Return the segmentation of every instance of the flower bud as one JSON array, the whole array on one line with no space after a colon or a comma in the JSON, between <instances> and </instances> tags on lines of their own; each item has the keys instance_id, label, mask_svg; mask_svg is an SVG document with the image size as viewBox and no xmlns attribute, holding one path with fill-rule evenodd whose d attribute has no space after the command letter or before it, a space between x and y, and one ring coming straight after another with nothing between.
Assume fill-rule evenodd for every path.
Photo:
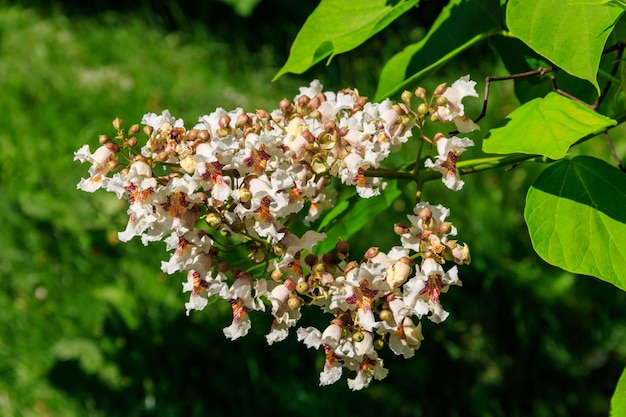
<instances>
[{"instance_id":1,"label":"flower bud","mask_svg":"<svg viewBox=\"0 0 626 417\"><path fill-rule=\"evenodd\" d=\"M132 137L128 139L127 144L130 148L137 146L138 142L137 138L136 137Z\"/></svg>"},{"instance_id":2,"label":"flower bud","mask_svg":"<svg viewBox=\"0 0 626 417\"><path fill-rule=\"evenodd\" d=\"M247 188L242 188L240 189L239 190L239 198L240 202L245 203L249 202L251 200L252 196L252 195L251 191Z\"/></svg>"},{"instance_id":3,"label":"flower bud","mask_svg":"<svg viewBox=\"0 0 626 417\"><path fill-rule=\"evenodd\" d=\"M215 229L219 229L222 225L222 219L220 215L216 213L208 213L205 219L206 222L208 226Z\"/></svg>"},{"instance_id":4,"label":"flower bud","mask_svg":"<svg viewBox=\"0 0 626 417\"><path fill-rule=\"evenodd\" d=\"M219 117L218 122L218 126L221 128L228 128L230 124L231 120L230 116L226 114L223 114Z\"/></svg>"},{"instance_id":5,"label":"flower bud","mask_svg":"<svg viewBox=\"0 0 626 417\"><path fill-rule=\"evenodd\" d=\"M436 100L436 104L439 106L446 106L448 103L447 97L443 96L438 96Z\"/></svg>"},{"instance_id":6,"label":"flower bud","mask_svg":"<svg viewBox=\"0 0 626 417\"><path fill-rule=\"evenodd\" d=\"M310 288L308 282L304 281L300 281L296 286L296 292L298 292L300 294L304 294L308 292Z\"/></svg>"},{"instance_id":7,"label":"flower bud","mask_svg":"<svg viewBox=\"0 0 626 417\"><path fill-rule=\"evenodd\" d=\"M260 109L256 111L257 118L258 116L261 120L265 120L270 119L270 115L269 114L266 110Z\"/></svg>"},{"instance_id":8,"label":"flower bud","mask_svg":"<svg viewBox=\"0 0 626 417\"><path fill-rule=\"evenodd\" d=\"M271 279L277 282L282 282L284 276L283 272L279 269L274 269L270 275Z\"/></svg>"},{"instance_id":9,"label":"flower bud","mask_svg":"<svg viewBox=\"0 0 626 417\"><path fill-rule=\"evenodd\" d=\"M111 141L110 137L107 135L99 135L99 142L102 146L103 145Z\"/></svg>"},{"instance_id":10,"label":"flower bud","mask_svg":"<svg viewBox=\"0 0 626 417\"><path fill-rule=\"evenodd\" d=\"M429 110L428 106L424 103L422 103L418 106L417 111L417 113L421 116L423 116L427 114Z\"/></svg>"},{"instance_id":11,"label":"flower bud","mask_svg":"<svg viewBox=\"0 0 626 417\"><path fill-rule=\"evenodd\" d=\"M441 96L447 89L446 83L441 83L443 84L439 84L435 89L433 93L434 96Z\"/></svg>"},{"instance_id":12,"label":"flower bud","mask_svg":"<svg viewBox=\"0 0 626 417\"><path fill-rule=\"evenodd\" d=\"M293 105L289 99L285 98L283 98L279 103L279 107L282 113L285 114L289 114L293 112Z\"/></svg>"},{"instance_id":13,"label":"flower bud","mask_svg":"<svg viewBox=\"0 0 626 417\"><path fill-rule=\"evenodd\" d=\"M335 245L335 250L337 258L341 260L347 258L349 252L350 246L348 242L341 240Z\"/></svg>"},{"instance_id":14,"label":"flower bud","mask_svg":"<svg viewBox=\"0 0 626 417\"><path fill-rule=\"evenodd\" d=\"M304 260L306 265L307 265L311 268L313 268L318 262L318 257L314 254L311 253L307 255Z\"/></svg>"},{"instance_id":15,"label":"flower bud","mask_svg":"<svg viewBox=\"0 0 626 417\"><path fill-rule=\"evenodd\" d=\"M120 130L123 124L123 120L118 117L116 117L112 122L113 127L117 130Z\"/></svg>"},{"instance_id":16,"label":"flower bud","mask_svg":"<svg viewBox=\"0 0 626 417\"><path fill-rule=\"evenodd\" d=\"M295 310L299 308L302 304L303 303L301 299L296 297L292 297L288 299L287 304L289 309L291 310Z\"/></svg>"},{"instance_id":17,"label":"flower bud","mask_svg":"<svg viewBox=\"0 0 626 417\"><path fill-rule=\"evenodd\" d=\"M427 92L425 88L423 87L418 87L415 91L415 96L423 100L427 99L426 98Z\"/></svg>"},{"instance_id":18,"label":"flower bud","mask_svg":"<svg viewBox=\"0 0 626 417\"><path fill-rule=\"evenodd\" d=\"M452 224L449 222L441 222L436 228L436 232L440 234L446 235L450 233L452 229Z\"/></svg>"},{"instance_id":19,"label":"flower bud","mask_svg":"<svg viewBox=\"0 0 626 417\"><path fill-rule=\"evenodd\" d=\"M377 247L370 247L366 252L364 255L364 258L368 260L370 260L376 257L379 253L379 248Z\"/></svg>"},{"instance_id":20,"label":"flower bud","mask_svg":"<svg viewBox=\"0 0 626 417\"><path fill-rule=\"evenodd\" d=\"M286 279L283 284L290 292L293 292L296 288L297 287L296 283L292 280L290 279Z\"/></svg>"},{"instance_id":21,"label":"flower bud","mask_svg":"<svg viewBox=\"0 0 626 417\"><path fill-rule=\"evenodd\" d=\"M401 236L401 235L410 233L410 229L408 227L401 223L398 223L394 224L394 231L397 235Z\"/></svg>"},{"instance_id":22,"label":"flower bud","mask_svg":"<svg viewBox=\"0 0 626 417\"><path fill-rule=\"evenodd\" d=\"M129 129L128 133L132 135L139 133L140 129L140 128L139 124L133 124Z\"/></svg>"},{"instance_id":23,"label":"flower bud","mask_svg":"<svg viewBox=\"0 0 626 417\"><path fill-rule=\"evenodd\" d=\"M362 331L358 331L352 334L352 338L354 342L360 342L364 340L365 336L363 332Z\"/></svg>"},{"instance_id":24,"label":"flower bud","mask_svg":"<svg viewBox=\"0 0 626 417\"><path fill-rule=\"evenodd\" d=\"M411 100L413 95L410 91L405 90L401 95L401 100L406 103L410 103Z\"/></svg>"},{"instance_id":25,"label":"flower bud","mask_svg":"<svg viewBox=\"0 0 626 417\"><path fill-rule=\"evenodd\" d=\"M308 106L310 99L308 96L304 95L301 96L297 98L297 104L299 107L303 107Z\"/></svg>"}]
</instances>

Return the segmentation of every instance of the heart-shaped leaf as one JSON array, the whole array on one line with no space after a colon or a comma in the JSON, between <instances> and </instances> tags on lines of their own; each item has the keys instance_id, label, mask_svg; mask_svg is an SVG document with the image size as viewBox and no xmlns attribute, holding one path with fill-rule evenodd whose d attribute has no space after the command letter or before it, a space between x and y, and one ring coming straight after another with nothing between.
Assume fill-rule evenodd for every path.
<instances>
[{"instance_id":1,"label":"heart-shaped leaf","mask_svg":"<svg viewBox=\"0 0 626 417\"><path fill-rule=\"evenodd\" d=\"M626 175L606 162L587 156L582 156L569 160L564 160L554 164L543 171L528 191L524 214L533 246L538 254L547 262L570 272L594 276L613 284L622 290L626 290Z\"/></svg>"},{"instance_id":2,"label":"heart-shaped leaf","mask_svg":"<svg viewBox=\"0 0 626 417\"><path fill-rule=\"evenodd\" d=\"M597 80L597 74L603 49L607 39L624 9L612 3L593 1L567 0L510 0L507 6L506 15L507 24L512 34L520 39L535 51L567 72L575 76L588 81L600 92Z\"/></svg>"},{"instance_id":3,"label":"heart-shaped leaf","mask_svg":"<svg viewBox=\"0 0 626 417\"><path fill-rule=\"evenodd\" d=\"M566 155L570 146L582 138L598 134L607 128L616 125L615 121L596 112L581 104L556 93L550 93L544 98L537 98L526 103L507 116L500 127L493 128L486 137L482 147L485 152L502 154L515 153L538 154L554 159L561 159Z\"/></svg>"}]
</instances>

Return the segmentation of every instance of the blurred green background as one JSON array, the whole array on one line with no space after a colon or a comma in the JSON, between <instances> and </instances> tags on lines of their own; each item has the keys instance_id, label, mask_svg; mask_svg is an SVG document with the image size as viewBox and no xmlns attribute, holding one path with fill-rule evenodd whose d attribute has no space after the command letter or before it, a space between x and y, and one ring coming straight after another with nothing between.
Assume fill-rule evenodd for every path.
<instances>
[{"instance_id":1,"label":"blurred green background","mask_svg":"<svg viewBox=\"0 0 626 417\"><path fill-rule=\"evenodd\" d=\"M252 333L242 340L227 342L220 330L231 322L230 306L224 301L186 318L180 277L160 273L160 261L168 259L162 245L117 244L115 234L126 226L125 206L104 191L90 195L75 189L88 167L72 161L74 151L87 142L94 148L99 134L114 134L111 122L117 115L129 124L138 123L145 112L167 109L190 125L216 108L274 109L282 97L292 98L301 86L318 77L328 90L351 86L372 97L382 63L407 43L418 39L443 3L429 0L354 52L336 57L328 67L320 65L305 74L269 81L285 61L292 40L317 2L280 0L207 2L142 1L134 2L0 2L0 113L4 122L0 140L0 416L220 416L225 415L366 416L607 416L610 396L626 361L626 295L605 283L589 277L577 277L548 266L533 254L522 218L525 189L542 167L526 164L509 171L486 172L468 177L463 191L451 194L439 182L426 185L425 200L449 206L461 238L472 247L473 264L461 268L462 288L453 288L442 300L452 316L441 326L424 321L425 341L415 357L407 361L383 352L390 376L361 392L349 393L344 380L330 387L317 386L324 355L295 342L295 335L270 349L263 338L269 327L269 318L254 314ZM410 192L353 239L352 253L357 257L369 246L388 248L398 242L392 233L381 241L379 229L403 220L411 210ZM427 87L470 73L476 81L501 72L501 65L485 45L438 72ZM484 131L501 119L515 103L511 84L494 85L490 118L480 123ZM308 325L329 319L309 313L300 324ZM477 99L469 114L478 114L480 103Z\"/></svg>"}]
</instances>

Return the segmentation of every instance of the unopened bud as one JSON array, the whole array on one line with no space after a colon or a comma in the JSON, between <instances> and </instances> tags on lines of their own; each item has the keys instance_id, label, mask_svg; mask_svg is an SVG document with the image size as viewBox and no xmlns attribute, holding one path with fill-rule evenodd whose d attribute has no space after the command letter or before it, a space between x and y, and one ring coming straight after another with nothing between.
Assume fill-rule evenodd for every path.
<instances>
[{"instance_id":1,"label":"unopened bud","mask_svg":"<svg viewBox=\"0 0 626 417\"><path fill-rule=\"evenodd\" d=\"M371 247L365 252L364 257L365 259L370 260L377 256L379 253L379 248L377 247Z\"/></svg>"},{"instance_id":2,"label":"unopened bud","mask_svg":"<svg viewBox=\"0 0 626 417\"><path fill-rule=\"evenodd\" d=\"M314 254L311 253L307 255L304 260L306 264L307 265L311 268L313 268L316 263L317 265L318 261L318 257Z\"/></svg>"},{"instance_id":3,"label":"unopened bud","mask_svg":"<svg viewBox=\"0 0 626 417\"><path fill-rule=\"evenodd\" d=\"M452 224L449 222L442 222L436 227L436 231L437 233L446 235L450 233L452 229Z\"/></svg>"},{"instance_id":4,"label":"unopened bud","mask_svg":"<svg viewBox=\"0 0 626 417\"><path fill-rule=\"evenodd\" d=\"M239 196L240 202L245 203L249 202L251 200L252 196L252 195L251 191L247 188L242 188L240 189L239 190Z\"/></svg>"},{"instance_id":5,"label":"unopened bud","mask_svg":"<svg viewBox=\"0 0 626 417\"><path fill-rule=\"evenodd\" d=\"M405 234L410 233L410 229L405 225L401 223L398 223L394 224L394 232L398 235L400 236Z\"/></svg>"},{"instance_id":6,"label":"unopened bud","mask_svg":"<svg viewBox=\"0 0 626 417\"><path fill-rule=\"evenodd\" d=\"M222 219L220 215L216 213L208 213L205 219L206 222L211 228L218 229L221 227L222 223Z\"/></svg>"},{"instance_id":7,"label":"unopened bud","mask_svg":"<svg viewBox=\"0 0 626 417\"><path fill-rule=\"evenodd\" d=\"M143 131L147 136L151 136L153 132L153 127L148 125L146 125L143 127Z\"/></svg>"},{"instance_id":8,"label":"unopened bud","mask_svg":"<svg viewBox=\"0 0 626 417\"><path fill-rule=\"evenodd\" d=\"M360 342L364 340L365 336L362 331L358 331L354 333L353 332L352 339L355 342Z\"/></svg>"},{"instance_id":9,"label":"unopened bud","mask_svg":"<svg viewBox=\"0 0 626 417\"><path fill-rule=\"evenodd\" d=\"M345 259L348 255L350 247L349 243L345 241L341 240L335 245L335 250L337 258L341 260Z\"/></svg>"},{"instance_id":10,"label":"unopened bud","mask_svg":"<svg viewBox=\"0 0 626 417\"><path fill-rule=\"evenodd\" d=\"M423 100L427 99L426 98L427 92L425 88L423 87L418 87L415 91L415 96Z\"/></svg>"},{"instance_id":11,"label":"unopened bud","mask_svg":"<svg viewBox=\"0 0 626 417\"><path fill-rule=\"evenodd\" d=\"M118 117L116 117L112 122L113 127L117 130L120 130L123 124L123 120Z\"/></svg>"},{"instance_id":12,"label":"unopened bud","mask_svg":"<svg viewBox=\"0 0 626 417\"><path fill-rule=\"evenodd\" d=\"M293 110L293 105L289 99L285 98L283 98L279 103L279 107L280 109L283 114L290 114Z\"/></svg>"},{"instance_id":13,"label":"unopened bud","mask_svg":"<svg viewBox=\"0 0 626 417\"><path fill-rule=\"evenodd\" d=\"M134 135L140 132L140 128L139 124L133 124L129 129L128 133Z\"/></svg>"},{"instance_id":14,"label":"unopened bud","mask_svg":"<svg viewBox=\"0 0 626 417\"><path fill-rule=\"evenodd\" d=\"M448 102L447 97L443 96L438 96L436 100L436 104L439 106L446 106Z\"/></svg>"},{"instance_id":15,"label":"unopened bud","mask_svg":"<svg viewBox=\"0 0 626 417\"><path fill-rule=\"evenodd\" d=\"M238 117L235 124L237 127L242 128L249 125L251 122L250 116L246 113L241 113Z\"/></svg>"},{"instance_id":16,"label":"unopened bud","mask_svg":"<svg viewBox=\"0 0 626 417\"><path fill-rule=\"evenodd\" d=\"M406 103L410 103L411 100L413 95L410 91L405 90L401 95L401 100Z\"/></svg>"},{"instance_id":17,"label":"unopened bud","mask_svg":"<svg viewBox=\"0 0 626 417\"><path fill-rule=\"evenodd\" d=\"M446 83L441 83L443 84L439 84L435 89L433 93L433 95L437 96L441 96L447 89Z\"/></svg>"},{"instance_id":18,"label":"unopened bud","mask_svg":"<svg viewBox=\"0 0 626 417\"><path fill-rule=\"evenodd\" d=\"M422 103L418 106L417 111L417 113L421 116L423 116L427 114L429 110L428 106L424 103Z\"/></svg>"},{"instance_id":19,"label":"unopened bud","mask_svg":"<svg viewBox=\"0 0 626 417\"><path fill-rule=\"evenodd\" d=\"M304 294L308 292L310 287L307 281L301 281L297 284L296 289L296 291L300 294Z\"/></svg>"},{"instance_id":20,"label":"unopened bud","mask_svg":"<svg viewBox=\"0 0 626 417\"><path fill-rule=\"evenodd\" d=\"M303 95L297 98L297 105L300 107L304 107L308 105L310 100L309 96Z\"/></svg>"},{"instance_id":21,"label":"unopened bud","mask_svg":"<svg viewBox=\"0 0 626 417\"><path fill-rule=\"evenodd\" d=\"M385 347L385 343L384 339L380 338L377 338L373 343L374 349L379 350Z\"/></svg>"},{"instance_id":22,"label":"unopened bud","mask_svg":"<svg viewBox=\"0 0 626 417\"><path fill-rule=\"evenodd\" d=\"M228 128L230 124L231 120L230 116L226 114L224 114L220 116L218 122L218 126L221 128Z\"/></svg>"},{"instance_id":23,"label":"unopened bud","mask_svg":"<svg viewBox=\"0 0 626 417\"><path fill-rule=\"evenodd\" d=\"M109 136L105 135L99 135L99 142L102 146L103 145L107 143L111 140Z\"/></svg>"},{"instance_id":24,"label":"unopened bud","mask_svg":"<svg viewBox=\"0 0 626 417\"><path fill-rule=\"evenodd\" d=\"M283 272L279 269L274 269L270 275L271 279L277 282L281 282L283 280L284 276Z\"/></svg>"},{"instance_id":25,"label":"unopened bud","mask_svg":"<svg viewBox=\"0 0 626 417\"><path fill-rule=\"evenodd\" d=\"M269 114L266 110L260 109L259 108L256 112L257 118L258 116L261 120L265 120L270 119L270 115Z\"/></svg>"},{"instance_id":26,"label":"unopened bud","mask_svg":"<svg viewBox=\"0 0 626 417\"><path fill-rule=\"evenodd\" d=\"M295 310L299 308L302 304L303 303L301 299L296 297L292 297L288 299L287 304L289 309L291 310Z\"/></svg>"},{"instance_id":27,"label":"unopened bud","mask_svg":"<svg viewBox=\"0 0 626 417\"><path fill-rule=\"evenodd\" d=\"M290 292L296 291L295 290L297 286L297 285L294 281L290 279L286 279L283 284Z\"/></svg>"},{"instance_id":28,"label":"unopened bud","mask_svg":"<svg viewBox=\"0 0 626 417\"><path fill-rule=\"evenodd\" d=\"M132 137L128 139L127 144L128 146L132 148L135 147L138 143L138 141L136 137Z\"/></svg>"}]
</instances>

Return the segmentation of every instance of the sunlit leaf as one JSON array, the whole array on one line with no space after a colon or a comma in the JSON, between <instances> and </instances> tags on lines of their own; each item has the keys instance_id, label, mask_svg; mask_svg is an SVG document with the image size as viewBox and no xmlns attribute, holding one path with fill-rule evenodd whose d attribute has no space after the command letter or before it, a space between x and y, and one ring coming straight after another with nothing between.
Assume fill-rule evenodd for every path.
<instances>
[{"instance_id":1,"label":"sunlit leaf","mask_svg":"<svg viewBox=\"0 0 626 417\"><path fill-rule=\"evenodd\" d=\"M501 17L501 9L498 0L452 0L442 11L424 38L417 43L409 46L391 58L385 65L380 76L375 99L379 100L388 97L411 84L417 83L434 70L478 42L500 32L502 28Z\"/></svg>"},{"instance_id":2,"label":"sunlit leaf","mask_svg":"<svg viewBox=\"0 0 626 417\"><path fill-rule=\"evenodd\" d=\"M598 159L586 156L582 156L569 160L563 160L545 169L528 191L524 214L534 249L544 260L569 272L593 276L608 282L626 291L626 174Z\"/></svg>"},{"instance_id":3,"label":"sunlit leaf","mask_svg":"<svg viewBox=\"0 0 626 417\"><path fill-rule=\"evenodd\" d=\"M583 105L556 93L550 93L544 98L538 98L528 102L508 115L501 125L491 130L483 143L483 151L490 153L497 153L501 154L516 153L538 154L554 159L559 159L565 156L570 146L582 138L600 133L607 128L617 123L613 120L597 113Z\"/></svg>"},{"instance_id":4,"label":"sunlit leaf","mask_svg":"<svg viewBox=\"0 0 626 417\"><path fill-rule=\"evenodd\" d=\"M340 0L322 0L316 9L307 19L297 36L291 48L288 60L275 76L274 80L286 73L302 73L322 60L353 49L383 29L394 20L417 4L419 0L363 0L356 2Z\"/></svg>"},{"instance_id":5,"label":"sunlit leaf","mask_svg":"<svg viewBox=\"0 0 626 417\"><path fill-rule=\"evenodd\" d=\"M626 368L622 374L620 378L612 398L611 401L611 406L610 417L620 417L626 415Z\"/></svg>"},{"instance_id":6,"label":"sunlit leaf","mask_svg":"<svg viewBox=\"0 0 626 417\"><path fill-rule=\"evenodd\" d=\"M563 0L511 0L507 6L506 14L507 24L512 34L520 39L534 50L570 74L591 82L599 93L600 89L596 78L604 45L619 17L624 12L623 8L597 1Z\"/></svg>"}]
</instances>

